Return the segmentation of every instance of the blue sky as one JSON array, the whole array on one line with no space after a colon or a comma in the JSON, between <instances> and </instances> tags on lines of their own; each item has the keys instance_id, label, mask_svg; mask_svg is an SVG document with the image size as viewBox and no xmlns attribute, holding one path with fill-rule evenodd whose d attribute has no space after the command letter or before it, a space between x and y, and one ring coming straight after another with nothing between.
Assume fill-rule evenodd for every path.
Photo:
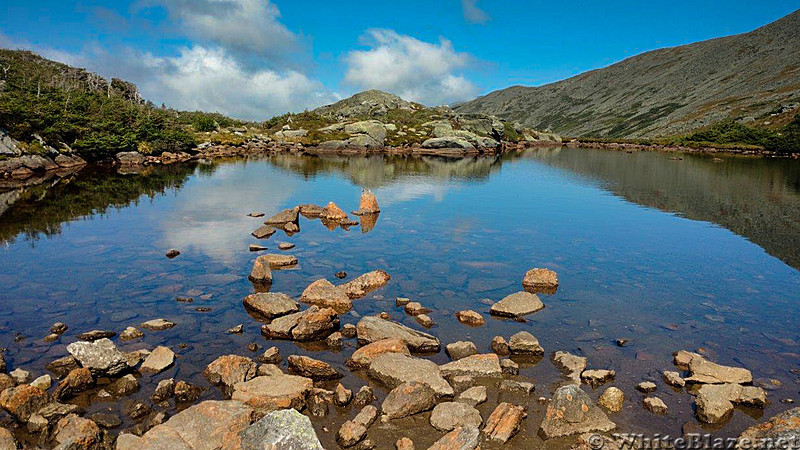
<instances>
[{"instance_id":1,"label":"blue sky","mask_svg":"<svg viewBox=\"0 0 800 450\"><path fill-rule=\"evenodd\" d=\"M750 31L799 9L800 0L759 2L738 0L650 2L646 1L584 1L458 0L358 1L210 0L56 1L4 0L7 14L0 14L0 46L33 49L51 58L136 82L146 99L183 109L215 110L247 119L263 119L277 113L312 108L369 88L383 89L429 105L458 102L513 85L540 85L608 65L644 51Z\"/></svg>"}]
</instances>

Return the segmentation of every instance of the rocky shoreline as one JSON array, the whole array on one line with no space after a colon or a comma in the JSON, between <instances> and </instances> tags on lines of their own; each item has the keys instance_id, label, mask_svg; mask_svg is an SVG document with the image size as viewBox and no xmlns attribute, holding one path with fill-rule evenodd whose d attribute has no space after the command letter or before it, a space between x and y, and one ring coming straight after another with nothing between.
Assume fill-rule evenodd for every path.
<instances>
[{"instance_id":1,"label":"rocky shoreline","mask_svg":"<svg viewBox=\"0 0 800 450\"><path fill-rule=\"evenodd\" d=\"M671 152L712 154L750 156L755 156L773 158L800 159L800 152L796 153L779 153L763 149L727 147L714 147L710 146L694 147L673 145L651 144L643 144L619 142L589 142L577 140L566 141L563 145L575 148L584 148L617 150L629 152L638 151L648 151Z\"/></svg>"},{"instance_id":2,"label":"rocky shoreline","mask_svg":"<svg viewBox=\"0 0 800 450\"><path fill-rule=\"evenodd\" d=\"M182 325L160 317L130 325L119 333L109 330L79 330L73 337L68 324L56 323L47 331L46 341L72 340L64 354L47 365L49 373L36 378L22 367L8 367L0 352L0 406L7 414L0 428L0 448L35 447L71 449L207 448L232 449L322 449L320 433L332 433L339 448L420 448L421 432L437 437L430 449L471 449L496 446L516 447L525 430L534 429L543 441L563 439L565 448L598 448L596 440L603 439L603 448L618 449L631 444L612 434L620 430L613 417L624 408L638 409L643 414L663 415L670 413L657 391L666 388L692 399L699 424L723 427L739 405L761 410L771 401L748 369L714 363L704 352L676 351L671 362L665 362L658 378L645 373L634 389L615 387L615 368L599 366L589 358L556 349L546 349L530 331L513 329L546 307L546 296L561 288L558 273L543 267L525 271L519 290L491 303L488 318L473 310L458 311L450 318L466 328L484 326L488 320L509 320L508 335L495 335L490 342L457 341L443 344L436 336L391 319L398 314L412 316L423 330L433 326L429 308L411 298L397 297L394 309L358 318L357 323L345 323L356 303L392 282L391 273L377 269L352 278L340 271L333 282L324 277L311 282L297 300L270 289L273 279L300 262L287 252L258 254L249 275L255 292L242 299L242 306L258 324L266 341L290 341L342 353L348 357L342 366L299 354L283 355L275 345L262 350L256 342L247 351L262 353L256 358L235 354L220 355L201 372L207 384L196 384L158 375L181 364L181 347L162 346L123 353L112 339L121 343L141 340L145 333L157 333ZM376 221L381 209L372 191L364 190L353 219L332 201L324 206L305 204L278 212L252 233L256 239L269 239L281 229L288 236L300 231L300 220L319 221L330 230ZM799 407L746 430L739 438L739 445L763 443L765 439L791 439L800 432ZM520 363L551 364L563 375L557 386L546 386L520 375ZM85 414L92 401L121 403L123 413L136 424L118 432L122 420L114 413ZM338 381L349 371L364 380L358 389L348 389ZM430 358L444 350L450 361L439 365ZM530 423L533 410L545 409L541 422ZM401 437L390 443L378 439L388 431ZM505 400L487 396L488 391L509 393ZM336 429L327 429L327 416L337 416ZM210 389L223 400L201 400ZM148 399L131 399L140 390L150 394ZM180 250L170 249L165 257L180 258ZM227 333L242 333L242 324ZM264 213L250 212L251 218L263 217ZM177 297L176 301L190 303L193 299ZM92 392L89 402L82 394ZM416 420L409 429L407 419Z\"/></svg>"}]
</instances>

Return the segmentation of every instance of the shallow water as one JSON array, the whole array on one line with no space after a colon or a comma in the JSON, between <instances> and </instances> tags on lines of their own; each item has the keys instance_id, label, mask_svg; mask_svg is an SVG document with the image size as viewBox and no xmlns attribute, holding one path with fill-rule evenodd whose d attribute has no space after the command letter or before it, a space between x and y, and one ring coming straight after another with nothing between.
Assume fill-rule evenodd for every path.
<instances>
[{"instance_id":1,"label":"shallow water","mask_svg":"<svg viewBox=\"0 0 800 450\"><path fill-rule=\"evenodd\" d=\"M246 278L256 254L246 249L262 220L246 216L251 210L270 214L298 204L335 202L348 212L357 208L362 187L372 187L383 209L373 229L328 230L319 222L301 218L300 233L290 237L280 232L263 243L276 253L278 241L294 242L298 268L275 272L272 290L297 297L310 282L343 269L351 277L381 268L393 275L390 284L357 302L342 323L356 323L359 316L386 311L407 326L422 328L393 304L395 296L409 297L434 310L432 333L445 343L469 339L488 352L490 338L527 329L539 339L547 354L561 349L589 357L589 368L616 369L615 383L628 395L623 412L609 415L621 431L680 435L685 423L695 423L692 395L663 385L659 372L673 369L671 353L701 348L716 362L747 367L769 390L770 405L764 411L740 408L726 425L710 431L719 436L734 436L756 421L791 407L780 400L798 397L798 377L790 370L800 368L800 308L800 162L723 156L721 163L707 156L643 152L632 153L564 148L530 150L500 157L455 159L401 156L341 157L279 156L149 169L146 173L124 175L89 169L61 182L0 194L0 305L0 339L10 369L21 366L38 377L50 361L66 355L65 347L80 332L98 328L116 331L160 316L178 323L172 330L146 333L143 343L119 343L122 349L168 345L179 355L175 366L160 375L142 377L139 397L147 398L161 378L175 377L208 386L199 373L214 358L229 353L248 355L247 344L278 345L284 356L300 352L332 363L348 374L342 384L355 390L367 382L342 364L355 347L352 341L340 352L262 338L259 324L245 313L240 300L254 289ZM558 272L561 284L557 294L542 297L547 307L522 323L489 317L485 299L497 300L520 289L522 276L531 267L548 267ZM509 443L517 447L539 447L537 431L545 408L536 398L550 395L563 379L546 357L541 361L521 361L521 378L535 381L537 391L527 399L501 392L500 398L529 405L525 429ZM391 425L374 425L369 436L383 447L408 432L405 426L422 424L415 441L422 448L440 436L421 416ZM653 379L670 412L664 417L645 412L634 384ZM313 420L324 443L332 447L337 425L356 412L343 409L341 416ZM473 308L486 316L487 325L474 329L457 323L454 312ZM71 327L59 343L45 344L42 339L56 320ZM120 409L116 403L94 403L89 410ZM245 333L231 336L224 331L242 322ZM479 408L485 419L497 403L490 401ZM163 256L173 246L183 253L172 261ZM193 296L193 304L176 303L175 296ZM632 340L624 349L613 344L616 337ZM568 445L570 439L547 443L550 448ZM605 387L585 389L596 399ZM430 358L441 364L448 359L443 352ZM206 399L220 396L215 387L204 394Z\"/></svg>"}]
</instances>

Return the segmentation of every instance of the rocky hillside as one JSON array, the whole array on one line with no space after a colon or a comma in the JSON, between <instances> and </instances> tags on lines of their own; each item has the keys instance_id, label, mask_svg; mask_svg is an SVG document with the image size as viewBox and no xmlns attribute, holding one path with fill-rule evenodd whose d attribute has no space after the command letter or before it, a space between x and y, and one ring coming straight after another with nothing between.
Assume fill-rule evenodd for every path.
<instances>
[{"instance_id":1,"label":"rocky hillside","mask_svg":"<svg viewBox=\"0 0 800 450\"><path fill-rule=\"evenodd\" d=\"M538 87L517 86L495 92L455 107L456 112L490 114L537 129L549 129L570 136L629 138L677 135L727 119L736 119L743 123L754 122L769 126L773 114L780 113L796 114L800 100L800 10L750 33L709 40L689 45L652 51L630 58L606 68L591 71L559 82Z\"/></svg>"}]
</instances>

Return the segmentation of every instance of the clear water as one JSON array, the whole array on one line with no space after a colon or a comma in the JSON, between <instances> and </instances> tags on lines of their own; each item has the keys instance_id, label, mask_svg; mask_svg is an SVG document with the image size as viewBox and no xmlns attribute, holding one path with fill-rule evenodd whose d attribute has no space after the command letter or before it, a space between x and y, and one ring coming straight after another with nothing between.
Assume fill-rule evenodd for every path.
<instances>
[{"instance_id":1,"label":"clear water","mask_svg":"<svg viewBox=\"0 0 800 450\"><path fill-rule=\"evenodd\" d=\"M179 324L171 330L147 333L142 343L119 343L123 349L169 345L179 356L175 367L159 375L142 377L139 397L147 398L161 378L174 377L209 386L199 373L213 359L227 353L250 354L246 344L279 345L283 355L302 353L330 362L349 375L342 382L354 390L366 383L365 375L348 371L343 363L355 348L352 341L339 353L314 345L264 341L258 323L244 311L240 300L254 289L246 278L256 254L249 252L250 234L263 220L246 216L251 210L270 214L299 204L335 202L348 212L357 209L361 188L372 187L383 209L373 229L328 230L319 222L301 218L299 234L289 237L280 232L263 243L276 253L278 241L296 243L297 269L275 272L272 290L297 297L310 282L344 269L351 277L373 269L384 269L393 276L389 285L358 301L342 322L357 323L358 317L383 311L410 327L422 328L393 304L395 296L409 297L434 310L432 332L445 343L468 339L487 352L492 337L528 330L538 338L548 354L561 349L589 357L589 368L616 369L615 383L628 397L624 411L609 416L625 431L679 435L684 424L695 423L692 395L663 385L659 372L673 369L671 352L701 348L716 362L750 368L759 383L770 388L767 410L738 409L731 421L711 432L732 437L758 420L792 407L781 399L798 399L798 376L791 371L800 367L800 163L794 161L684 155L645 152L635 153L563 148L530 150L494 158L449 159L402 156L341 157L288 155L149 169L146 173L122 175L104 170L86 170L62 182L0 194L7 206L0 218L0 343L10 368L22 367L39 376L48 362L66 355L65 347L79 332L95 329L120 330L160 316ZM556 294L542 297L547 307L522 323L489 317L485 299L497 300L520 289L522 276L532 266L557 270L562 285ZM536 433L545 408L536 398L549 395L563 378L547 359L521 362L521 379L534 380L537 390L529 399L492 390L492 400L479 408L486 419L499 398L527 404L529 417L514 446L540 446ZM371 429L372 440L387 444L408 433L403 426L424 426L417 447L441 436L421 417ZM643 410L635 383L654 379L670 413L658 417ZM314 419L322 440L331 446L338 424L356 412L344 410L324 420ZM488 319L483 328L460 326L453 314L462 309L476 309ZM42 339L56 320L71 327L59 343L45 344ZM179 248L182 255L171 261L163 256L168 248ZM242 322L245 333L231 336L224 331ZM119 409L118 404L93 404L89 410ZM177 296L193 296L193 304L175 302ZM628 347L616 347L616 338L631 339ZM430 358L439 363L448 361L443 352ZM208 389L204 398L218 398L217 389ZM595 399L605 386L594 390L584 385ZM572 441L548 442L557 448Z\"/></svg>"}]
</instances>

